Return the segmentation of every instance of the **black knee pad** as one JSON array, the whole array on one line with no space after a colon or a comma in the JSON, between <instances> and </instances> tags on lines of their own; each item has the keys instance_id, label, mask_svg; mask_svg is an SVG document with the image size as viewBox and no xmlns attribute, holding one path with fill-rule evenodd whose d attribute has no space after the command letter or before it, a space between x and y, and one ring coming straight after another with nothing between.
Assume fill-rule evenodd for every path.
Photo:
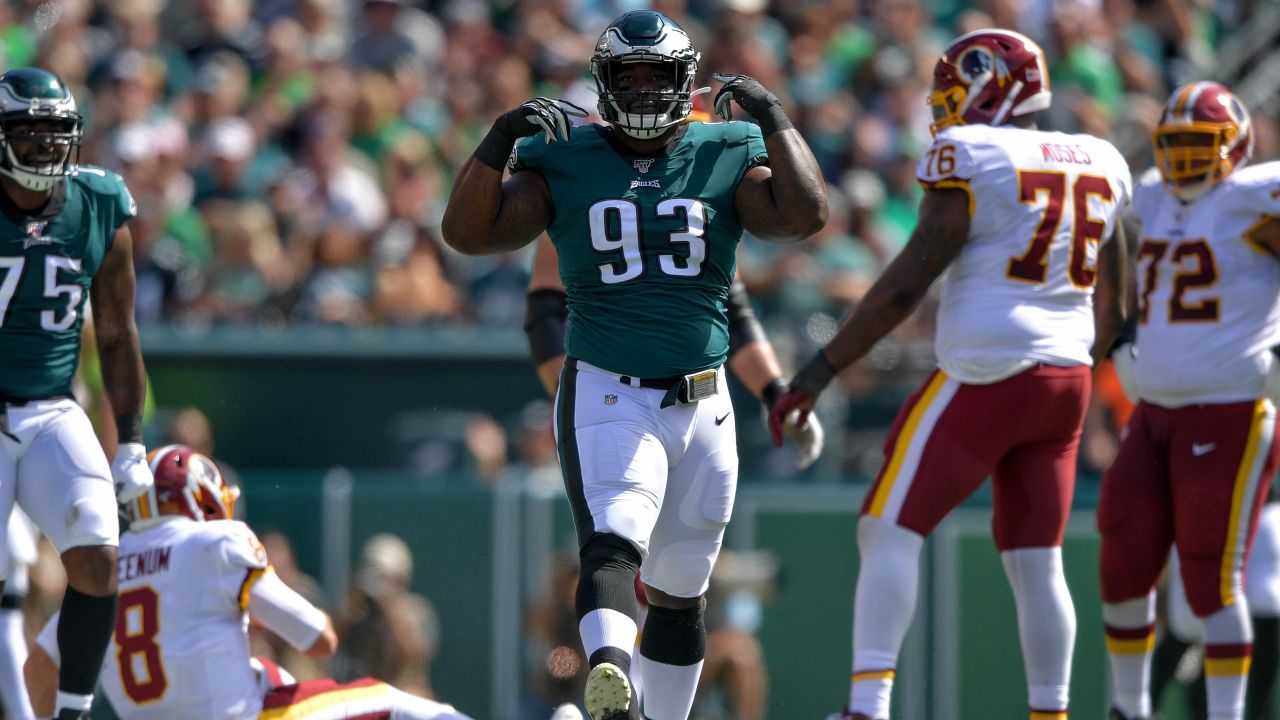
<instances>
[{"instance_id":1,"label":"black knee pad","mask_svg":"<svg viewBox=\"0 0 1280 720\"><path fill-rule=\"evenodd\" d=\"M626 539L612 533L594 533L580 550L581 574L577 589L576 602L577 616L579 620L590 612L599 609L612 609L635 619L638 611L635 590L635 581L642 559L638 550Z\"/></svg>"},{"instance_id":2,"label":"black knee pad","mask_svg":"<svg viewBox=\"0 0 1280 720\"><path fill-rule=\"evenodd\" d=\"M644 657L659 663L677 666L687 666L696 664L704 659L706 638L704 615L705 602L700 602L695 607L676 609L650 605L641 639L640 652Z\"/></svg>"}]
</instances>

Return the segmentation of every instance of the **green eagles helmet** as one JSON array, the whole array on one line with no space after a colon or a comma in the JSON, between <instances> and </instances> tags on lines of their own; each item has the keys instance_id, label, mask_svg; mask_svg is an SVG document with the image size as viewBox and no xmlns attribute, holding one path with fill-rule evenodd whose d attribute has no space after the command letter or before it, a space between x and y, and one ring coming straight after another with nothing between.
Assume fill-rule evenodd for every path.
<instances>
[{"instance_id":1,"label":"green eagles helmet","mask_svg":"<svg viewBox=\"0 0 1280 720\"><path fill-rule=\"evenodd\" d=\"M0 173L9 177L23 187L36 192L48 191L70 171L78 157L82 131L82 120L71 92L57 76L44 70L29 67L10 70L0 75Z\"/></svg>"},{"instance_id":2,"label":"green eagles helmet","mask_svg":"<svg viewBox=\"0 0 1280 720\"><path fill-rule=\"evenodd\" d=\"M669 127L684 121L692 110L692 97L710 88L695 92L693 88L700 55L693 47L689 37L680 26L662 13L654 11L634 11L626 13L609 25L600 37L590 61L590 69L596 83L599 97L598 109L603 119L635 138L648 139L660 135ZM659 91L620 91L615 88L615 79L622 65L641 62L668 64L674 82L671 88ZM646 101L657 107L657 112L630 113L625 110L637 101Z\"/></svg>"}]
</instances>

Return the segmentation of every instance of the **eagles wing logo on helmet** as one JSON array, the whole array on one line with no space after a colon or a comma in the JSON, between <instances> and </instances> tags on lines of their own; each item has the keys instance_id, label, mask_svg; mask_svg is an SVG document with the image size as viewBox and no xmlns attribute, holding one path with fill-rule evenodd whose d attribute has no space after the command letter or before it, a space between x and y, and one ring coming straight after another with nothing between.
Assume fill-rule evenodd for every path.
<instances>
[{"instance_id":1,"label":"eagles wing logo on helmet","mask_svg":"<svg viewBox=\"0 0 1280 720\"><path fill-rule=\"evenodd\" d=\"M48 191L70 173L77 159L81 141L82 118L71 93L56 75L37 68L17 68L0 75L0 172L24 188L38 192Z\"/></svg>"}]
</instances>

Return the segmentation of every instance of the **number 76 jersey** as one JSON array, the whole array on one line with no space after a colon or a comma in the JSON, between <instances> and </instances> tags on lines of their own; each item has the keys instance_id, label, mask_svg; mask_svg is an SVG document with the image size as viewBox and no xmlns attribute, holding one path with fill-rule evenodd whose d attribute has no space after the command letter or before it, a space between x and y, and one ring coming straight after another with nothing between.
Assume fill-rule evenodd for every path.
<instances>
[{"instance_id":1,"label":"number 76 jersey","mask_svg":"<svg viewBox=\"0 0 1280 720\"><path fill-rule=\"evenodd\" d=\"M928 189L962 188L969 194L970 228L968 242L949 268L944 283L937 322L936 351L941 370L963 383L997 382L1040 362L1059 366L1089 365L1094 333L1092 293L1096 280L1099 245L1108 241L1132 190L1127 162L1110 143L1094 137L1003 126L963 125L942 130L917 167L917 180Z\"/></svg>"},{"instance_id":2,"label":"number 76 jersey","mask_svg":"<svg viewBox=\"0 0 1280 720\"><path fill-rule=\"evenodd\" d=\"M1143 224L1137 257L1138 321L1135 370L1139 394L1144 400L1171 408L1196 403L1221 403L1253 400L1262 396L1266 375L1275 360L1269 349L1280 342L1280 263L1268 250L1251 241L1251 233L1265 221L1280 217L1280 162L1270 162L1238 169L1193 202L1184 205L1164 188L1158 171L1143 176L1134 194L1134 211Z\"/></svg>"}]
</instances>

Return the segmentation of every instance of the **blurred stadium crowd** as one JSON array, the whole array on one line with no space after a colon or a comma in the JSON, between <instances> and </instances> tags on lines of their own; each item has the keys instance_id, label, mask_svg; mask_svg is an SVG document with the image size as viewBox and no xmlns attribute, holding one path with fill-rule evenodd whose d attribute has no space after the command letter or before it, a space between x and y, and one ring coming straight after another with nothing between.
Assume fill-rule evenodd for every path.
<instances>
[{"instance_id":1,"label":"blurred stadium crowd","mask_svg":"<svg viewBox=\"0 0 1280 720\"><path fill-rule=\"evenodd\" d=\"M465 260L442 245L437 229L453 176L497 115L535 95L566 98L588 108L596 105L586 62L601 28L642 0L84 0L10 0L0 3L0 45L5 66L37 64L64 77L88 118L81 160L121 171L137 199L140 215L134 226L140 322L203 324L447 324L515 328L522 322L530 252ZM740 270L785 365L824 341L910 234L919 196L913 166L929 139L926 94L936 53L954 34L985 26L1015 28L1038 40L1049 54L1054 104L1041 124L1110 138L1129 155L1135 177L1150 164L1148 133L1170 88L1199 76L1233 82L1217 71L1222 48L1273 3L1254 0L655 0L653 6L684 24L701 50L703 84L715 69L751 74L781 97L820 161L829 185L831 220L822 234L799 246L777 247L747 239L740 251ZM879 440L901 397L932 365L932 305L926 306L844 379L846 393L830 393L819 411L845 428L843 457L832 457L821 472L873 473L879 462ZM1277 155L1277 106L1253 107L1258 160ZM895 385L903 392L859 411Z\"/></svg>"},{"instance_id":2,"label":"blurred stadium crowd","mask_svg":"<svg viewBox=\"0 0 1280 720\"><path fill-rule=\"evenodd\" d=\"M636 3L620 0L201 0L180 3L161 0L14 0L0 4L0 41L6 66L35 64L57 72L71 85L87 119L82 161L116 169L125 176L139 203L140 321L225 323L458 323L515 326L523 311L526 255L462 262L439 243L437 225L452 177L497 114L537 94L595 106L586 63L600 28ZM833 192L832 222L820 238L795 249L744 242L743 273L772 326L821 334L859 295L913 227L917 194L912 168L928 137L925 98L932 63L943 43L957 32L988 25L1016 28L1041 42L1049 53L1055 100L1047 125L1109 136L1131 151L1136 169L1147 165L1145 135L1171 85L1212 72L1215 44L1252 13L1248 3L1186 0L803 0L657 0L654 6L685 24L703 53L700 73L720 69L751 74L782 97L818 156ZM1258 112L1259 157L1275 153L1274 113Z\"/></svg>"}]
</instances>

